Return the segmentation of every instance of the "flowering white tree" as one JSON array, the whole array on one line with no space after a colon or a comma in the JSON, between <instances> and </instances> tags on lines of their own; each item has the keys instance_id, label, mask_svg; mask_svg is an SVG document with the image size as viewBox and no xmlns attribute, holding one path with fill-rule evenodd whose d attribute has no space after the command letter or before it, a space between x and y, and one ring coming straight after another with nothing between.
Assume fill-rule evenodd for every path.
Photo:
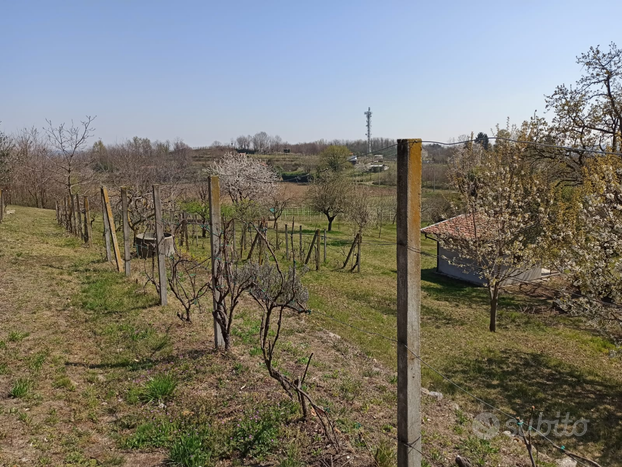
<instances>
[{"instance_id":1,"label":"flowering white tree","mask_svg":"<svg viewBox=\"0 0 622 467\"><path fill-rule=\"evenodd\" d=\"M276 190L279 177L277 173L270 167L260 161L245 154L233 153L228 153L213 165L213 173L219 177L221 190L229 197L236 206L250 201L261 202L270 198Z\"/></svg>"},{"instance_id":2,"label":"flowering white tree","mask_svg":"<svg viewBox=\"0 0 622 467\"><path fill-rule=\"evenodd\" d=\"M464 214L450 221L437 225L428 232L435 235L441 246L456 253L455 258L444 258L466 272L477 274L484 282L488 290L490 302L490 331L495 333L499 293L504 285L542 262L550 210L553 204L554 194L540 179L538 171L523 158L524 145L502 143L487 151L481 145L473 144L457 150L450 164L451 183L461 196Z\"/></svg>"},{"instance_id":3,"label":"flowering white tree","mask_svg":"<svg viewBox=\"0 0 622 467\"><path fill-rule=\"evenodd\" d=\"M622 337L622 165L618 156L599 156L593 158L583 170L584 183L573 200L566 209L560 212L563 222L559 222L555 237L557 244L557 258L560 264L559 268L569 274L572 288L558 301L561 306L572 313L582 315L599 330L619 341Z\"/></svg>"}]
</instances>

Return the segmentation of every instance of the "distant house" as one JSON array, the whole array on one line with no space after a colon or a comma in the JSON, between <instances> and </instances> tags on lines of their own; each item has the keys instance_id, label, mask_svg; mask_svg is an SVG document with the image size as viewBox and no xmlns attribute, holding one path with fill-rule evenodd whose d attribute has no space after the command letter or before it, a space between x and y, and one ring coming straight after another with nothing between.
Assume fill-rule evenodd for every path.
<instances>
[{"instance_id":1,"label":"distant house","mask_svg":"<svg viewBox=\"0 0 622 467\"><path fill-rule=\"evenodd\" d=\"M438 239L440 237L450 237L467 239L476 237L475 227L485 230L486 225L477 225L468 217L464 215L460 215L449 219L426 227L420 230L426 237L437 241L437 272L447 276L471 283L481 286L485 286L486 282L484 278L480 277L478 273L479 267L473 260L466 258L461 258L458 253L442 246ZM537 266L508 279L504 283L507 285L540 279L543 272L541 266Z\"/></svg>"},{"instance_id":2,"label":"distant house","mask_svg":"<svg viewBox=\"0 0 622 467\"><path fill-rule=\"evenodd\" d=\"M381 172L385 171L389 169L389 166L382 164L375 164L371 163L373 164L367 164L366 167L367 171L370 172L374 173Z\"/></svg>"}]
</instances>

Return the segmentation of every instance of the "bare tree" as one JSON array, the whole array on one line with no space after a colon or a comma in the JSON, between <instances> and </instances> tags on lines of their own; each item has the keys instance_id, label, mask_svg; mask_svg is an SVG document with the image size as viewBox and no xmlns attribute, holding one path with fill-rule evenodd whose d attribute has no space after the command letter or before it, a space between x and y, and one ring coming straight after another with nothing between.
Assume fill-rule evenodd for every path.
<instances>
[{"instance_id":1,"label":"bare tree","mask_svg":"<svg viewBox=\"0 0 622 467\"><path fill-rule=\"evenodd\" d=\"M220 248L216 253L219 259L215 273L207 285L214 295L217 291L213 315L221 330L225 346L225 351L229 351L231 344L231 327L235 316L235 312L244 293L248 291L255 283L255 271L252 263L240 263L236 261L235 245L230 244L231 233L231 220L224 225L219 241Z\"/></svg>"},{"instance_id":2,"label":"bare tree","mask_svg":"<svg viewBox=\"0 0 622 467\"><path fill-rule=\"evenodd\" d=\"M361 186L356 186L349 194L347 198L346 211L347 218L356 225L358 235L361 235L365 229L374 222L377 212L373 204L372 198L368 188Z\"/></svg>"},{"instance_id":3,"label":"bare tree","mask_svg":"<svg viewBox=\"0 0 622 467\"><path fill-rule=\"evenodd\" d=\"M0 186L5 187L9 185L12 178L12 172L14 168L14 147L15 145L13 139L8 135L1 131L0 132Z\"/></svg>"},{"instance_id":4,"label":"bare tree","mask_svg":"<svg viewBox=\"0 0 622 467\"><path fill-rule=\"evenodd\" d=\"M35 127L29 129L25 129L20 132L16 138L15 143L17 164L15 170L16 178L20 191L27 193L36 207L41 208L47 207L48 195L55 190L51 183L53 175L51 168L50 152L48 146L41 136L41 135Z\"/></svg>"},{"instance_id":5,"label":"bare tree","mask_svg":"<svg viewBox=\"0 0 622 467\"><path fill-rule=\"evenodd\" d=\"M177 251L169 259L169 269L168 282L171 290L184 309L185 315L177 314L180 319L191 322L191 311L194 307L200 312L204 311L205 307L202 299L210 290L209 286L210 280L207 264L210 259L198 260L186 254Z\"/></svg>"},{"instance_id":6,"label":"bare tree","mask_svg":"<svg viewBox=\"0 0 622 467\"><path fill-rule=\"evenodd\" d=\"M337 215L344 213L347 207L348 193L350 189L350 184L346 178L337 174L327 173L317 179L310 185L307 197L309 205L312 209L325 215L328 222L328 231L332 231L332 224Z\"/></svg>"},{"instance_id":7,"label":"bare tree","mask_svg":"<svg viewBox=\"0 0 622 467\"><path fill-rule=\"evenodd\" d=\"M55 170L54 170L57 181L63 185L68 195L74 195L74 186L82 183L80 172L85 168L87 164L85 159L81 158L81 154L94 131L92 127L93 122L96 117L86 116L84 121L81 121L79 125L75 125L72 120L71 126L66 126L65 122L55 127L51 120L46 120L48 126L45 129L51 146L57 151L53 158Z\"/></svg>"},{"instance_id":8,"label":"bare tree","mask_svg":"<svg viewBox=\"0 0 622 467\"><path fill-rule=\"evenodd\" d=\"M255 134L252 138L253 148L255 152L260 153L264 153L268 150L270 137L266 134L268 133L262 131Z\"/></svg>"},{"instance_id":9,"label":"bare tree","mask_svg":"<svg viewBox=\"0 0 622 467\"><path fill-rule=\"evenodd\" d=\"M286 208L290 205L292 201L291 197L287 195L286 190L283 184L280 184L277 189L272 192L266 202L266 204L270 211L274 220L274 227L276 228L277 223L279 219L283 214Z\"/></svg>"},{"instance_id":10,"label":"bare tree","mask_svg":"<svg viewBox=\"0 0 622 467\"><path fill-rule=\"evenodd\" d=\"M260 343L264 363L271 377L277 381L288 395L293 398L295 394L302 409L304 419L308 418L310 406L322 424L325 435L338 451L340 447L333 423L327 413L322 407L318 406L310 395L303 387L313 353L309 356L306 366L301 374L293 379L277 368L274 363L278 342L283 328L285 312L305 313L308 296L308 292L301 281L299 272L293 266L286 272L282 271L279 265L278 259L263 232L256 230L266 244L272 261L267 261L263 264L249 263L254 269L253 273L254 281L253 285L250 289L250 294L262 310L262 318L260 330Z\"/></svg>"},{"instance_id":11,"label":"bare tree","mask_svg":"<svg viewBox=\"0 0 622 467\"><path fill-rule=\"evenodd\" d=\"M237 149L244 152L250 150L251 144L251 138L252 137L248 136L241 135L236 138L236 141Z\"/></svg>"}]
</instances>

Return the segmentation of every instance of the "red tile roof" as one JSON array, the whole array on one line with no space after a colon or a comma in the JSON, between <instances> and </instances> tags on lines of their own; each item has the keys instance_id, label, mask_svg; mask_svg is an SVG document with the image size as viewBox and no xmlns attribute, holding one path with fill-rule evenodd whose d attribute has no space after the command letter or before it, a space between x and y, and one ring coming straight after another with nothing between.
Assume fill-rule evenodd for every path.
<instances>
[{"instance_id":1,"label":"red tile roof","mask_svg":"<svg viewBox=\"0 0 622 467\"><path fill-rule=\"evenodd\" d=\"M421 229L421 232L427 235L442 236L458 238L470 238L472 239L476 237L476 226L479 230L485 222L479 221L481 222L474 222L473 216L468 216L463 214L434 224Z\"/></svg>"}]
</instances>

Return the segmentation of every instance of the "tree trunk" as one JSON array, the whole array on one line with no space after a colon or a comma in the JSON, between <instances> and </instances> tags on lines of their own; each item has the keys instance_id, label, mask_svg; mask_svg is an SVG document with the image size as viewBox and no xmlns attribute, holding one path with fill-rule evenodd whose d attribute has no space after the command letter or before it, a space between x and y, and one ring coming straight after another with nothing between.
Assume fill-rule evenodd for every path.
<instances>
[{"instance_id":1,"label":"tree trunk","mask_svg":"<svg viewBox=\"0 0 622 467\"><path fill-rule=\"evenodd\" d=\"M332 226L333 220L334 220L336 216L328 216L327 214L328 224L328 229L327 227L328 232L332 231Z\"/></svg>"},{"instance_id":2,"label":"tree trunk","mask_svg":"<svg viewBox=\"0 0 622 467\"><path fill-rule=\"evenodd\" d=\"M497 312L499 293L499 285L495 284L492 288L489 285L490 307L490 323L489 328L490 332L496 332L496 322Z\"/></svg>"}]
</instances>

